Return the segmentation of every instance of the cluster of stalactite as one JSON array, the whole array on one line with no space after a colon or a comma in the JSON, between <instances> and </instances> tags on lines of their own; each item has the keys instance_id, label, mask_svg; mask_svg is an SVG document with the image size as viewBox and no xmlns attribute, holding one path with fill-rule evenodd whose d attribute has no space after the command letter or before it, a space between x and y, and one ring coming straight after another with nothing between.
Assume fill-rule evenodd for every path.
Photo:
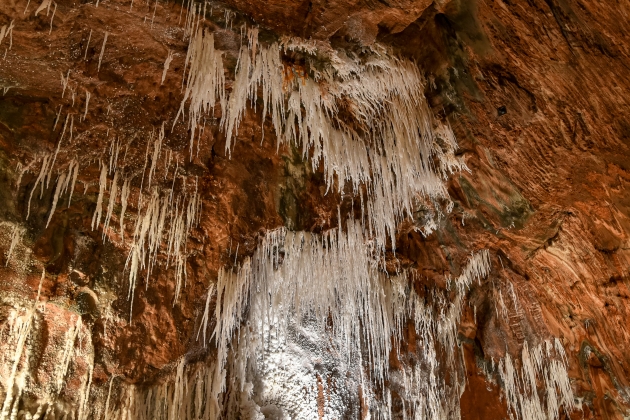
<instances>
[{"instance_id":1,"label":"cluster of stalactite","mask_svg":"<svg viewBox=\"0 0 630 420\"><path fill-rule=\"evenodd\" d=\"M28 199L28 219L32 200L54 187L54 196L47 220L50 224L58 206L71 203L81 166L98 165L97 196L91 227L126 253L125 275L128 280L128 298L132 300L138 277L143 273L147 282L156 264L173 267L176 300L185 291L187 242L191 229L204 218L197 179L180 172L180 162L198 152L206 116L217 108L221 109L220 129L225 130L227 155L232 155L234 140L245 112L262 98L262 118L270 117L278 146L288 145L301 151L316 170L322 167L327 188L350 194L360 202L361 218L339 213L338 227L318 234L291 231L292 225L267 232L254 253L237 266L226 266L210 284L195 338L203 345L215 348L204 361L189 361L186 356L156 385L147 388L126 383L123 378L111 377L104 387L93 387L94 347L79 314L58 324L67 327L46 347L36 341L40 320L56 312L52 303L14 299L11 313L1 330L0 384L4 398L0 418L133 419L297 418L363 416L366 409L374 418L390 418L393 410L390 384L397 383L405 417L436 419L459 418L459 399L466 382L457 376L457 330L469 288L492 275L490 252L477 250L462 266L448 293L436 289L421 297L416 293L413 269L390 275L385 270L386 248L395 249L396 228L420 206L429 206L433 213L418 229L426 236L438 227L434 220L453 207L444 183L453 172L469 171L463 160L456 156L457 143L448 123L433 115L423 95L425 81L418 66L377 45L359 52L335 50L326 42L284 37L274 44L260 43L257 28L240 28L245 35L233 76L225 71L222 52L215 48L213 35L206 25L207 5L188 1L183 31L189 42L183 73L183 97L176 118L151 129L139 129L132 141L114 137L98 158L80 162L73 146L82 138L74 129L75 112L58 110L53 131L60 130L55 152L39 156L21 170L21 175L41 165ZM525 344L518 362L508 354L492 373L502 381L511 417L526 419L550 419L575 408L563 346L557 341ZM393 375L388 361L409 320L414 324L418 343L417 364L403 366ZM171 126L186 123L191 133L187 154L168 149L164 144ZM47 387L35 380L38 368L29 365L33 352L46 352L56 371ZM19 244L22 227L11 224L7 265ZM301 53L307 66L292 66L285 53ZM88 115L91 95L86 91L81 121ZM0 42L12 33L13 23L0 29ZM168 51L162 77L163 83L174 54ZM81 385L71 393L66 386L72 376ZM99 57L99 70L108 39L105 31ZM72 75L61 75L63 97ZM233 77L230 90L226 88L226 77ZM143 147L129 146L137 137ZM51 5L44 0L36 13ZM544 397L537 391L543 383Z\"/></svg>"}]
</instances>

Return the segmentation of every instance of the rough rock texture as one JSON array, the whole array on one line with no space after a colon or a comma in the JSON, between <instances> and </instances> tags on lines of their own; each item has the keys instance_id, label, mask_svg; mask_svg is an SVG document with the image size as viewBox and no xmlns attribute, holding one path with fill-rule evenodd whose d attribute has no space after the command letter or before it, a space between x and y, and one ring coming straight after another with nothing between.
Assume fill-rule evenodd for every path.
<instances>
[{"instance_id":1,"label":"rough rock texture","mask_svg":"<svg viewBox=\"0 0 630 420\"><path fill-rule=\"evenodd\" d=\"M189 159L186 125L170 126L182 100L181 81L187 45L182 28L187 13L179 3L107 0L99 4L61 0L35 16L39 1L10 0L0 3L0 26L14 22L13 34L0 42L0 86L5 89L0 101L0 243L4 253L0 270L0 362L10 356L7 341L10 318L34 303L43 268L45 272L32 346L43 349L30 365L38 374L31 391L54 388L58 350L73 327L94 348L94 385L104 394L113 378L147 387L172 370L181 356L205 354L196 339L207 288L216 281L219 268L234 265L253 252L261 233L280 226L318 232L338 225L338 205L348 212L349 198L326 192L322 171L313 172L295 149L277 148L270 120L261 128L261 112L249 109L240 127L231 159L224 152L225 136L216 123L220 109L209 115L193 160ZM217 48L224 51L227 72L233 72L242 40L238 27L257 25L271 38L285 34L330 41L333 46L357 48L378 43L417 63L429 80L425 93L435 114L449 120L471 173L453 175L447 186L456 206L428 238L413 229L414 220L400 225L395 252L388 253L388 266L418 270L416 290L426 285L446 289L446 277L457 274L471 250L489 249L494 263L491 277L470 291L459 334L468 381L460 403L464 419L502 419L508 416L501 382L483 373L490 361L520 353L523 344L559 337L568 355L573 390L583 411L561 414L573 418L620 419L630 416L630 252L630 109L628 97L630 7L622 1L603 3L590 0L384 1L231 1L209 5L207 26L213 29ZM152 184L190 197L195 181L202 200L200 223L191 230L187 243L186 278L176 302L175 269L160 261L148 279L143 270L132 300L128 299L129 277L125 267L138 207L138 193L150 170L143 171L148 140L166 120L164 147L171 151L172 159L163 153ZM109 232L91 226L99 195L99 175L115 153L124 158L124 174L132 177L124 242L118 225L122 202L116 201ZM71 206L63 194L47 227L57 181L72 159L80 164ZM89 361L79 359L65 378L67 394L79 389ZM46 153L58 162L44 188L36 183ZM161 79L169 49L175 52L163 85ZM413 338L400 345L402 353L415 351ZM7 260L14 231L20 239ZM509 316L500 316L499 298ZM61 83L70 74L64 94ZM108 171L109 192L114 171Z\"/></svg>"}]
</instances>

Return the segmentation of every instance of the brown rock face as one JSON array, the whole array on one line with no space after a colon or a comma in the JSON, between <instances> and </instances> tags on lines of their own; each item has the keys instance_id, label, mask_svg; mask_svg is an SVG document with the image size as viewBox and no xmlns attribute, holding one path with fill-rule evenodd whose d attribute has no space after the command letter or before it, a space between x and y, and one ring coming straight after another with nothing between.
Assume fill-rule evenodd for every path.
<instances>
[{"instance_id":1,"label":"brown rock face","mask_svg":"<svg viewBox=\"0 0 630 420\"><path fill-rule=\"evenodd\" d=\"M263 86L248 106L226 152L226 126L221 122L238 85L241 46L253 45L246 29L259 28L259 49L281 42L282 89L301 91L312 80L350 130L363 135L370 123L357 119L357 105L343 100L325 74L329 66L361 62L378 68L387 57L416 64L426 79L424 92L433 121L451 125L459 147L453 158L462 159L470 170L457 171L443 181L453 206L423 197L395 228L395 242L388 240L376 272L387 280L405 272L405 292L423 301L438 324L451 307L459 309L453 346L445 345L435 332L435 369L449 407L434 418L492 419L517 418L625 419L630 416L630 206L629 4L583 0L256 1L196 2L108 0L98 2L7 0L0 2L0 246L0 419L11 418L131 418L278 418L406 418L421 411L411 401L411 382L429 383L428 342L416 321L406 315L397 334L381 339L393 348L385 362L390 376L375 386L367 359L353 360L347 374L338 368L335 343L312 345L321 357L316 362L297 360L311 369L315 409L308 415L282 402L255 400L273 387L263 378L236 386L237 355L255 324L247 304L230 341L225 393L211 366L220 365L221 347L217 333L203 345L202 332L218 331L229 298L214 294L224 269L241 273L270 231L281 227L317 235L348 227L347 218L363 218L361 206L370 186L328 190L326 162L312 168L313 150L280 140L272 117L263 114ZM190 39L198 27L213 35L214 46L220 51L228 99L207 104L195 132L189 127L190 100L176 123L190 72ZM454 286L472 253L487 249L491 268L462 292ZM543 402L544 417L511 404L507 360L513 363L522 392ZM564 388L550 366L564 366L575 409L565 400L556 412L547 412L551 391ZM526 358L540 349L540 372L529 384ZM293 331L290 339L307 349L310 330ZM143 405L162 398L171 404L153 412ZM286 47L290 36L317 51ZM293 376L286 381L282 393L293 397ZM292 257L283 247L275 268ZM371 412L375 401L387 407L387 414ZM198 398L194 402L176 394L182 389ZM427 220L435 220L435 229L426 231ZM332 311L326 327L333 329Z\"/></svg>"}]
</instances>

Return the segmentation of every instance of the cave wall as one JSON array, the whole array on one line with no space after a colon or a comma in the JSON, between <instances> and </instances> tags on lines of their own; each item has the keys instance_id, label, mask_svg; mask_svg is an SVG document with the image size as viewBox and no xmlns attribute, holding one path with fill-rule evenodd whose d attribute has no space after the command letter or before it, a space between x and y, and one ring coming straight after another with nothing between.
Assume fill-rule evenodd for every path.
<instances>
[{"instance_id":1,"label":"cave wall","mask_svg":"<svg viewBox=\"0 0 630 420\"><path fill-rule=\"evenodd\" d=\"M10 0L0 4L0 26L13 22L14 30L0 44L0 83L5 93L0 99L1 245L3 249L0 292L0 334L8 334L11 317L33 304L44 269L32 347L42 349L30 364L35 375L31 392L72 394L79 387L90 362L87 347L64 380L66 388L52 392L59 351L68 333L76 330L93 348L93 383L104 396L114 380L148 387L173 371L182 356L200 359L213 356L196 338L207 291L223 266L236 266L253 253L263 232L279 227L318 232L339 226L338 207L348 213L352 199L336 191L326 192L323 169L313 170L297 149L277 145L271 121L263 119L260 107L247 109L230 156L225 151L225 134L217 122L222 112L218 107L210 112L193 158L188 158L189 136L185 123L170 128L182 100L182 78L187 46L182 28L189 12L180 3L106 0L99 3L60 0L34 16L39 4ZM415 228L416 219L399 225L395 249L388 249L388 270L411 269L418 273L413 287L446 289L448 276L459 274L470 252L488 248L493 259L491 276L470 290L458 335L467 381L461 400L462 419L506 418L507 410L499 376L483 373L490 361L521 353L523 345L559 338L567 353L571 385L581 410L561 415L573 418L622 419L630 413L628 284L629 199L627 195L630 129L626 76L630 62L627 49L628 7L624 2L601 3L586 0L486 1L297 2L282 0L259 2L233 0L209 4L204 25L214 32L215 46L223 52L227 73L234 71L243 37L242 25L261 27L262 37L296 36L329 42L334 48L359 49L376 43L417 64L428 78L425 94L434 114L450 123L469 171L458 172L447 181L454 210L440 219L438 229L427 237ZM132 300L128 295L127 253L121 230L91 227L99 193L99 175L118 146L130 170L142 173L149 136L166 121L164 144L175 160L159 167L153 183L189 195L195 182L201 201L199 224L190 230L187 243L185 284L176 300L175 268L158 264L150 276L141 275ZM48 225L58 171L42 190L36 184L45 153L65 162L76 158L80 167L71 206L63 194ZM137 211L138 191L145 176L138 176L131 181L129 212ZM414 350L413 338L400 343L402 357ZM175 54L162 84L164 62L170 50ZM112 225L118 227L121 202L116 202ZM20 238L8 259L14 233ZM72 129L64 123L66 115L72 116ZM133 224L129 222L126 235L133 235Z\"/></svg>"}]
</instances>

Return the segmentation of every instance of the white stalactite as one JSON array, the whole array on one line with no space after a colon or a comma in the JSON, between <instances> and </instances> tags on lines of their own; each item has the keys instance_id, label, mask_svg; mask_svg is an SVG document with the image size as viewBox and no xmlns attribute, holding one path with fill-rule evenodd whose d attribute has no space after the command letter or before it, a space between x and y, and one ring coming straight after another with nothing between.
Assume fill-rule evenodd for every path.
<instances>
[{"instance_id":1,"label":"white stalactite","mask_svg":"<svg viewBox=\"0 0 630 420\"><path fill-rule=\"evenodd\" d=\"M79 167L79 163L73 160L70 166L69 173L72 172L72 179L70 185L70 191L68 201L68 207L70 207L71 201L78 175Z\"/></svg>"},{"instance_id":2,"label":"white stalactite","mask_svg":"<svg viewBox=\"0 0 630 420\"><path fill-rule=\"evenodd\" d=\"M53 216L58 202L59 196L61 192L66 179L70 175L62 172L58 178L57 184L53 198L53 202L46 225L46 229L47 228Z\"/></svg>"},{"instance_id":3,"label":"white stalactite","mask_svg":"<svg viewBox=\"0 0 630 420\"><path fill-rule=\"evenodd\" d=\"M225 79L222 58L222 53L214 48L214 38L212 33L208 34L200 29L193 38L191 37L185 62L184 75L188 66L188 75L186 79L184 97L174 121L173 128L180 116L184 114L184 107L187 102L189 115L188 122L191 131L190 146L190 154L192 159L193 144L195 133L202 115L214 109L218 100L221 105L221 109L225 109L226 100L225 93Z\"/></svg>"},{"instance_id":4,"label":"white stalactite","mask_svg":"<svg viewBox=\"0 0 630 420\"><path fill-rule=\"evenodd\" d=\"M151 159L151 165L149 173L148 184L148 188L152 187L151 186L151 181L157 167L162 146L163 141L165 136L165 123L163 123L158 134L157 140L153 143L153 153Z\"/></svg>"},{"instance_id":5,"label":"white stalactite","mask_svg":"<svg viewBox=\"0 0 630 420\"><path fill-rule=\"evenodd\" d=\"M172 62L174 55L174 51L173 51L169 49L164 63L162 76L161 81L161 85L163 84L166 78L167 72L168 71L170 67L170 63Z\"/></svg>"},{"instance_id":6,"label":"white stalactite","mask_svg":"<svg viewBox=\"0 0 630 420\"><path fill-rule=\"evenodd\" d=\"M54 7L50 22L49 36L52 32L53 26L53 23L57 8L57 4L58 3L54 2Z\"/></svg>"},{"instance_id":7,"label":"white stalactite","mask_svg":"<svg viewBox=\"0 0 630 420\"><path fill-rule=\"evenodd\" d=\"M102 213L102 205L107 182L107 166L101 163L101 172L99 180L99 195L98 193L96 208L92 220L92 231L99 226Z\"/></svg>"},{"instance_id":8,"label":"white stalactite","mask_svg":"<svg viewBox=\"0 0 630 420\"><path fill-rule=\"evenodd\" d=\"M413 215L414 208L425 199L450 201L443 181L454 172L468 169L462 159L455 156L457 145L449 125L434 119L423 95L425 81L414 63L389 56L385 51L377 52L365 58L351 58L323 43L310 43L284 37L279 44L265 46L258 43L258 29L252 28L247 32L248 44L242 46L229 99L225 99L221 54L214 49L213 35L200 30L191 38L185 64L190 67L185 85L185 95L175 122L188 104L191 135L190 150L192 155L194 136L202 115L213 109L218 101L223 111L220 126L226 134L226 154L231 155L234 138L248 104L254 105L261 89L264 119L270 113L278 144L289 144L301 149L303 156L310 157L314 170L323 165L327 187L343 192L347 183L357 195L365 186L368 196L366 202L367 228L383 253L388 240L394 245L396 224ZM298 50L328 58L327 68L311 76L296 68L285 68L281 58L281 47L285 50ZM352 125L340 112L337 106L338 102L345 102L355 121ZM435 229L435 223L428 222L426 233Z\"/></svg>"},{"instance_id":9,"label":"white stalactite","mask_svg":"<svg viewBox=\"0 0 630 420\"><path fill-rule=\"evenodd\" d=\"M64 97L67 86L68 87L70 71L69 69L65 78L62 72L61 75L61 84L63 89L62 92L62 98Z\"/></svg>"},{"instance_id":10,"label":"white stalactite","mask_svg":"<svg viewBox=\"0 0 630 420\"><path fill-rule=\"evenodd\" d=\"M5 38L9 37L9 48L7 49L11 49L12 45L12 33L14 26L14 22L13 20L7 25L3 25L0 29L0 44L1 46ZM6 50L5 52L5 58L6 56Z\"/></svg>"},{"instance_id":11,"label":"white stalactite","mask_svg":"<svg viewBox=\"0 0 630 420\"><path fill-rule=\"evenodd\" d=\"M91 28L90 31L86 45L85 53L84 56L84 60L87 60L87 55L89 48L89 44L91 39L92 33L93 30Z\"/></svg>"},{"instance_id":12,"label":"white stalactite","mask_svg":"<svg viewBox=\"0 0 630 420\"><path fill-rule=\"evenodd\" d=\"M43 0L39 7L36 9L34 15L37 16L39 12L40 12L43 10L48 8L49 9L52 2L52 0ZM48 16L48 13L47 14Z\"/></svg>"},{"instance_id":13,"label":"white stalactite","mask_svg":"<svg viewBox=\"0 0 630 420\"><path fill-rule=\"evenodd\" d=\"M104 55L105 49L106 44L109 33L105 31L104 36L103 43L101 48L101 52L100 52L97 70L97 74L100 70L100 69L102 61Z\"/></svg>"},{"instance_id":14,"label":"white stalactite","mask_svg":"<svg viewBox=\"0 0 630 420\"><path fill-rule=\"evenodd\" d=\"M118 179L119 173L115 172L112 182L110 191L109 200L106 216L103 227L103 240L106 237L114 207L118 191Z\"/></svg>"},{"instance_id":15,"label":"white stalactite","mask_svg":"<svg viewBox=\"0 0 630 420\"><path fill-rule=\"evenodd\" d=\"M85 120L86 116L87 116L89 103L91 95L91 93L86 90L85 93L86 94L85 107L84 113L82 117L82 120Z\"/></svg>"},{"instance_id":16,"label":"white stalactite","mask_svg":"<svg viewBox=\"0 0 630 420\"><path fill-rule=\"evenodd\" d=\"M15 249L19 243L22 235L22 229L18 225L14 225L10 238L10 245L6 255L6 260L5 267L8 267L11 257Z\"/></svg>"},{"instance_id":17,"label":"white stalactite","mask_svg":"<svg viewBox=\"0 0 630 420\"><path fill-rule=\"evenodd\" d=\"M45 155L42 160L42 166L39 174L36 179L30 194L27 209L27 214L26 219L28 219L30 215L30 211L31 201L34 193L40 182L42 185L42 195L43 193L43 189L44 181L51 155Z\"/></svg>"},{"instance_id":18,"label":"white stalactite","mask_svg":"<svg viewBox=\"0 0 630 420\"><path fill-rule=\"evenodd\" d=\"M122 186L121 195L121 206L120 219L119 217L120 223L120 232L121 240L124 244L124 219L127 206L128 202L128 198L130 193L130 189L129 185L130 179L125 179Z\"/></svg>"}]
</instances>

